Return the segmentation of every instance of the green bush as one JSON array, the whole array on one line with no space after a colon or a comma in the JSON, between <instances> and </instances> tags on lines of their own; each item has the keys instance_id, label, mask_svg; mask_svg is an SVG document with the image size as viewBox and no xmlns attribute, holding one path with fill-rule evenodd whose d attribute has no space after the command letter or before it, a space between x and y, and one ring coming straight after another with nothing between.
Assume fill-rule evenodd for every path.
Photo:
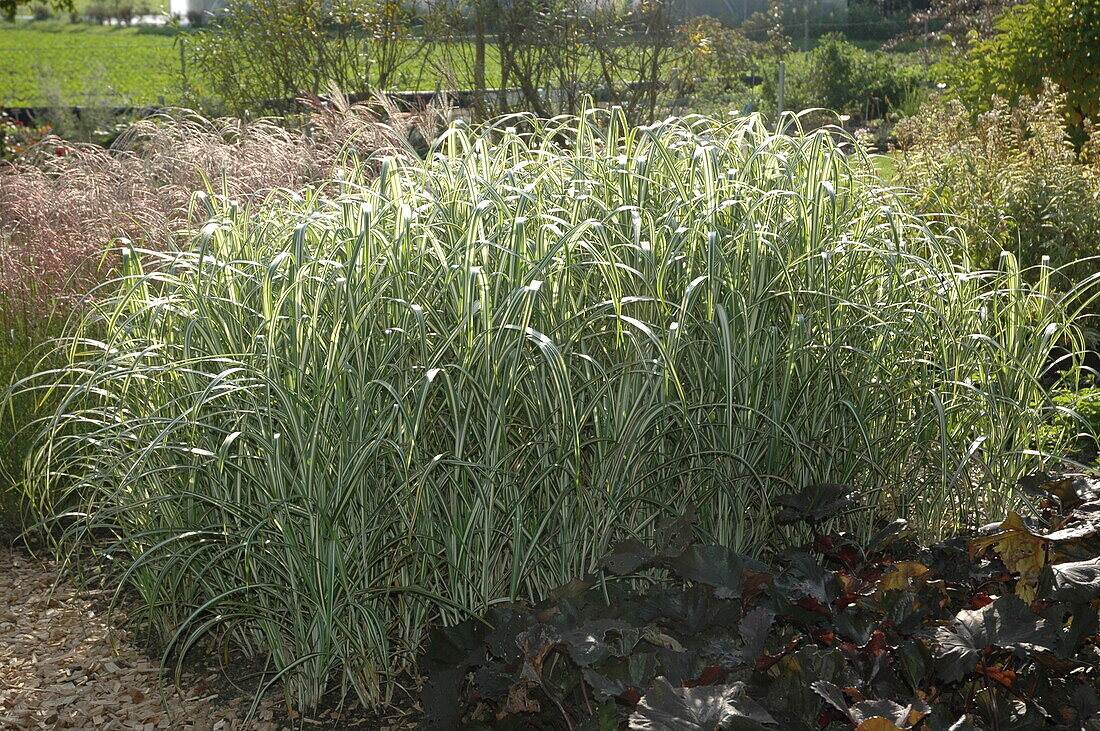
<instances>
[{"instance_id":1,"label":"green bush","mask_svg":"<svg viewBox=\"0 0 1100 731\"><path fill-rule=\"evenodd\" d=\"M71 363L42 382L57 384L59 403L31 460L39 509L61 511L62 542L109 550L150 625L180 653L207 634L271 661L297 705L310 706L336 681L372 704L386 699L395 677L410 666L432 620L452 624L502 598L532 599L585 572L622 537L651 537L658 519L696 509L701 537L756 555L780 547L792 534L776 521L773 501L795 488L831 481L864 485L874 499L845 525L865 538L879 520L907 516L925 535L979 522L1017 502L1005 488L1033 464L1022 447L1053 414L1037 382L1050 343L1077 339L1071 316L1043 285L1027 286L1010 256L996 272L967 271L950 261L958 241L938 234L881 183L857 144L825 130L806 135L769 132L759 116L719 122L693 116L631 129L620 114L594 109L578 119L510 117L481 132L454 126L425 158L378 156L373 180L350 168L325 185L249 207L212 198L191 250L163 253L124 248L119 265L126 275L63 344Z\"/></svg>"},{"instance_id":2,"label":"green bush","mask_svg":"<svg viewBox=\"0 0 1100 731\"><path fill-rule=\"evenodd\" d=\"M904 105L917 92L923 77L923 70L902 64L900 55L861 49L837 35L826 35L810 52L790 54L786 59L786 109L822 108L864 119L878 119ZM773 66L764 74L767 98L775 99L776 72Z\"/></svg>"},{"instance_id":3,"label":"green bush","mask_svg":"<svg viewBox=\"0 0 1100 731\"><path fill-rule=\"evenodd\" d=\"M990 111L977 115L958 101L935 101L896 127L902 152L897 156L896 182L916 191L918 205L923 211L947 213L946 220L966 233L959 257L979 266L994 267L1003 249L1014 253L1024 266L1039 264L1046 255L1057 268L1100 253L1100 158L1088 157L1100 138L1090 143L1084 155L1078 154L1069 140L1065 117L1065 94L1048 85L1036 98L1021 98L1017 104L996 98ZM1097 271L1095 260L1063 269L1058 287L1065 288Z\"/></svg>"},{"instance_id":4,"label":"green bush","mask_svg":"<svg viewBox=\"0 0 1100 731\"><path fill-rule=\"evenodd\" d=\"M674 92L696 112L750 108L760 106L759 93L755 88L765 58L778 52L787 52L785 47L776 48L775 42L754 41L739 29L727 27L715 18L703 16L686 22L678 29L681 62Z\"/></svg>"},{"instance_id":5,"label":"green bush","mask_svg":"<svg viewBox=\"0 0 1100 731\"><path fill-rule=\"evenodd\" d=\"M398 0L340 0L331 3L318 0L232 0L224 12L190 37L188 47L202 82L201 94L240 112L256 112L269 108L269 103L283 101L289 105L301 94L320 94L334 85L350 93L365 93L375 89L386 89L398 68L417 54L421 47L411 41L411 15Z\"/></svg>"},{"instance_id":6,"label":"green bush","mask_svg":"<svg viewBox=\"0 0 1100 731\"><path fill-rule=\"evenodd\" d=\"M989 109L994 95L1014 102L1019 96L1039 94L1048 79L1066 91L1064 111L1075 136L1084 133L1084 120L1100 121L1100 14L1100 2L1096 0L1031 0L1007 10L996 20L994 37L975 44L964 57L952 60L940 70L953 82L956 92L974 109Z\"/></svg>"}]
</instances>

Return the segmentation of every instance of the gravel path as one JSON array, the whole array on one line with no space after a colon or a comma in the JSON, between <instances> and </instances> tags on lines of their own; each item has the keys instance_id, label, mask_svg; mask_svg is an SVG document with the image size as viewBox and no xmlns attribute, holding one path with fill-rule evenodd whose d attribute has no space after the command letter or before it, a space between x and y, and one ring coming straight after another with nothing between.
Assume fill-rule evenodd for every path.
<instances>
[{"instance_id":1,"label":"gravel path","mask_svg":"<svg viewBox=\"0 0 1100 731\"><path fill-rule=\"evenodd\" d=\"M34 560L20 551L0 548L0 729L93 729L97 731L174 729L199 731L272 730L283 727L271 720L275 714L270 702L261 707L260 720L246 726L239 720L247 711L250 698L221 699L211 690L218 682L217 676L193 678L190 687L180 692L161 674L161 668L135 647L128 632L109 627L104 610L65 581L53 588L54 567Z\"/></svg>"}]
</instances>

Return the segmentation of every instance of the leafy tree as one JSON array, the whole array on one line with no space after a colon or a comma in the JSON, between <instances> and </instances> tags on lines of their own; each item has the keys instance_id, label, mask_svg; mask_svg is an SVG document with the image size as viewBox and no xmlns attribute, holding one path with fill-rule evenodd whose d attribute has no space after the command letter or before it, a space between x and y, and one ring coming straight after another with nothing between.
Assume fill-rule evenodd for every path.
<instances>
[{"instance_id":1,"label":"leafy tree","mask_svg":"<svg viewBox=\"0 0 1100 731\"><path fill-rule=\"evenodd\" d=\"M1085 119L1100 119L1100 23L1100 0L1033 0L1006 10L994 23L995 33L991 38L976 43L965 58L953 64L946 72L962 98L977 108L989 108L993 94L1013 101L1025 94L1035 94L1041 90L1047 77L1066 92L1067 119L1078 137L1083 132Z\"/></svg>"},{"instance_id":2,"label":"leafy tree","mask_svg":"<svg viewBox=\"0 0 1100 731\"><path fill-rule=\"evenodd\" d=\"M482 118L522 109L543 116L581 111L588 96L619 107L633 120L653 118L660 95L669 87L669 75L683 51L679 41L678 20L672 0L648 0L636 3L588 2L584 0L430 0L425 18L425 35L432 44L432 58L453 76L447 81L457 87L471 86L474 116ZM497 86L514 90L507 95L494 93Z\"/></svg>"},{"instance_id":3,"label":"leafy tree","mask_svg":"<svg viewBox=\"0 0 1100 731\"><path fill-rule=\"evenodd\" d=\"M11 21L15 18L17 11L20 6L28 4L31 0L0 0L0 15L6 20ZM55 10L60 11L70 11L74 9L72 0L48 0L48 5Z\"/></svg>"}]
</instances>

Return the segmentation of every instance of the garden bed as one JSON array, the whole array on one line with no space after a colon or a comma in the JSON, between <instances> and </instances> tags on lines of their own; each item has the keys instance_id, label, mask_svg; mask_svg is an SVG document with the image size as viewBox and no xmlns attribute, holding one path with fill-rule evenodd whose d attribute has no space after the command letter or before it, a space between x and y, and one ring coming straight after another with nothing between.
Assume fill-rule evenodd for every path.
<instances>
[{"instance_id":1,"label":"garden bed","mask_svg":"<svg viewBox=\"0 0 1100 731\"><path fill-rule=\"evenodd\" d=\"M808 542L759 561L721 546L692 544L692 515L663 524L653 546L629 539L601 559L598 572L563 586L538 605L496 605L483 618L436 631L420 666L427 676L423 702L429 728L498 729L630 729L637 731L820 729L963 731L978 729L1100 729L1098 602L1100 593L1100 482L1085 476L1042 476L1026 479L1021 487L1036 499L1040 516L1026 519L1015 513L974 533L923 546L900 519L865 537L820 531L833 518L857 504L856 492L842 485L820 485L776 500L779 523L806 525Z\"/></svg>"},{"instance_id":2,"label":"garden bed","mask_svg":"<svg viewBox=\"0 0 1100 731\"><path fill-rule=\"evenodd\" d=\"M626 540L601 560L597 571L554 590L543 603L498 605L485 616L434 632L420 663L422 701L396 697L386 717L327 696L308 719L288 710L278 688L252 704L264 674L258 666L198 649L175 685L143 638L118 626L130 626L123 611L108 616L104 593L56 581L58 567L16 550L0 550L0 725L5 728L194 729L372 728L394 731L413 727L423 711L426 728L634 729L638 730L820 728L959 730L986 728L1100 729L1098 602L1100 598L1100 482L1086 475L1034 475L1020 485L1040 509L1034 519L1012 514L980 531L923 547L904 521L894 521L866 539L822 529L861 502L857 492L843 485L820 485L776 500L778 522L806 529L807 543L759 561L719 546L694 544L694 513L661 523L654 545ZM638 577L654 582L638 592Z\"/></svg>"}]
</instances>

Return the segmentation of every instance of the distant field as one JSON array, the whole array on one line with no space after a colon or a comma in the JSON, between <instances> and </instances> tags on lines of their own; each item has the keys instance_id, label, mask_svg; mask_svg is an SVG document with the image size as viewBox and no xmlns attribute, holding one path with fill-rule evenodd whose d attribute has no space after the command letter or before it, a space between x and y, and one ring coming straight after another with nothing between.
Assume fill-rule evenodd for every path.
<instances>
[{"instance_id":1,"label":"distant field","mask_svg":"<svg viewBox=\"0 0 1100 731\"><path fill-rule=\"evenodd\" d=\"M156 104L162 95L168 104L181 101L180 50L175 42L179 35L170 30L153 27L117 27L52 20L34 22L0 23L0 106L44 106L52 104L59 95L65 104ZM467 73L454 67L455 59L446 57L437 49L430 57L420 56L398 72L392 82L395 90L447 88L452 82L464 87L472 82ZM499 66L491 51L487 63L487 74L490 85L498 82ZM472 47L460 43L456 49L460 56L468 52L472 59Z\"/></svg>"},{"instance_id":2,"label":"distant field","mask_svg":"<svg viewBox=\"0 0 1100 731\"><path fill-rule=\"evenodd\" d=\"M167 13L169 9L169 0L135 0L125 3L135 7L135 10L147 10L152 13ZM78 12L86 12L90 5L104 5L110 7L113 3L102 0L74 0L74 6Z\"/></svg>"},{"instance_id":3,"label":"distant field","mask_svg":"<svg viewBox=\"0 0 1100 731\"><path fill-rule=\"evenodd\" d=\"M104 26L87 23L72 24L65 20L0 22L0 106L50 106L55 104L99 106L137 104L178 103L183 99L179 40L185 40L191 32L151 26L129 27ZM439 88L470 88L472 84L473 43L459 41L448 47L421 48L391 79L390 90L433 90ZM492 87L500 84L500 60L491 46L486 55L486 83ZM591 67L578 69L579 76L599 77L593 61ZM201 89L202 81L194 75L195 68L189 65L190 82Z\"/></svg>"},{"instance_id":4,"label":"distant field","mask_svg":"<svg viewBox=\"0 0 1100 731\"><path fill-rule=\"evenodd\" d=\"M102 26L88 23L73 24L62 20L0 22L0 106L47 106L56 103L59 95L63 104L82 105L156 104L161 96L169 104L181 101L180 48L175 43L180 34L167 28ZM435 47L428 52L417 55L396 72L391 83L391 90L433 90L437 88L467 88L473 85L472 72L473 44L460 41L446 49ZM499 85L500 65L494 49L490 47L486 60L486 81L491 86ZM201 80L192 76L191 83L201 85Z\"/></svg>"},{"instance_id":5,"label":"distant field","mask_svg":"<svg viewBox=\"0 0 1100 731\"><path fill-rule=\"evenodd\" d=\"M169 30L147 27L124 28L53 21L0 23L0 106L39 106L60 102L66 104L113 104L117 103L154 104L162 94L169 103L180 100L179 49L173 46L174 36Z\"/></svg>"}]
</instances>

